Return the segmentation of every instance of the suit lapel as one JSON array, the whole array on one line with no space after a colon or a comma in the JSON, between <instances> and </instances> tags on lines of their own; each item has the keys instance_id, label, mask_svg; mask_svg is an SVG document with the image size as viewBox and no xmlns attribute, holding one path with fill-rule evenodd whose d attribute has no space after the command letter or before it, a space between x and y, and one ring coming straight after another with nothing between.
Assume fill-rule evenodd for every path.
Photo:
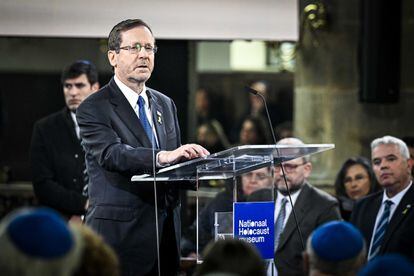
<instances>
[{"instance_id":1,"label":"suit lapel","mask_svg":"<svg viewBox=\"0 0 414 276\"><path fill-rule=\"evenodd\" d=\"M389 241L393 234L398 228L401 223L406 219L414 207L414 189L412 184L411 186L401 200L394 213L388 226L388 228L384 236L384 239L381 248L381 252L384 252L386 245Z\"/></svg>"},{"instance_id":2,"label":"suit lapel","mask_svg":"<svg viewBox=\"0 0 414 276\"><path fill-rule=\"evenodd\" d=\"M71 116L70 111L66 106L62 111L61 114L63 118L63 120L68 131L72 141L77 143L80 145L80 141L78 137L77 136L75 128L75 124Z\"/></svg>"},{"instance_id":3,"label":"suit lapel","mask_svg":"<svg viewBox=\"0 0 414 276\"><path fill-rule=\"evenodd\" d=\"M376 217L381 206L383 194L382 190L376 194L373 198L372 202L370 202L367 206L366 210L363 210L364 213L370 215L364 215L363 218L363 222L361 222L359 226L361 231L364 235L366 237L366 241L368 246L370 245L373 232L375 225Z\"/></svg>"},{"instance_id":4,"label":"suit lapel","mask_svg":"<svg viewBox=\"0 0 414 276\"><path fill-rule=\"evenodd\" d=\"M150 102L150 106L152 115L152 120L155 126L157 136L158 144L160 149L165 149L166 147L166 132L164 123L163 112L162 106L159 100L156 96L151 89L147 88L147 94Z\"/></svg>"},{"instance_id":5,"label":"suit lapel","mask_svg":"<svg viewBox=\"0 0 414 276\"><path fill-rule=\"evenodd\" d=\"M308 199L307 194L309 193L309 189L310 189L307 183L305 183L300 192L295 202L294 208L297 216L299 226L304 217L307 209L306 207L308 204L307 197ZM279 244L278 249L282 248L287 241L288 241L290 237L296 230L296 225L292 211L289 216L289 217L280 237L280 241Z\"/></svg>"},{"instance_id":6,"label":"suit lapel","mask_svg":"<svg viewBox=\"0 0 414 276\"><path fill-rule=\"evenodd\" d=\"M118 87L113 79L109 82L110 91L110 103L114 106L114 110L127 127L141 143L142 146L151 148L151 143L144 130L140 121L135 112L127 100Z\"/></svg>"}]
</instances>

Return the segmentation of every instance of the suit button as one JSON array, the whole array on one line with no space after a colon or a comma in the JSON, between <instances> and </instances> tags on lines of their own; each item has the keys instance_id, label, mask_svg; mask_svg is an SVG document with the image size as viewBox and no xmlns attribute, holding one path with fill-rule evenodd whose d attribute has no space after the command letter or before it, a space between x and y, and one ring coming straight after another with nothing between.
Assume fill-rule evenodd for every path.
<instances>
[{"instance_id":1,"label":"suit button","mask_svg":"<svg viewBox=\"0 0 414 276\"><path fill-rule=\"evenodd\" d=\"M74 183L78 181L77 180L76 178L73 178L73 181Z\"/></svg>"},{"instance_id":2,"label":"suit button","mask_svg":"<svg viewBox=\"0 0 414 276\"><path fill-rule=\"evenodd\" d=\"M75 154L74 157L77 158L79 157L78 154Z\"/></svg>"}]
</instances>

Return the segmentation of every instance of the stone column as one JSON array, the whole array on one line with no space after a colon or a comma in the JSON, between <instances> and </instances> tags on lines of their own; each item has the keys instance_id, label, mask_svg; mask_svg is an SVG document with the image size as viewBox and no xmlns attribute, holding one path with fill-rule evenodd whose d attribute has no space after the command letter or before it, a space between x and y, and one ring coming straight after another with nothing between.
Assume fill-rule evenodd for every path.
<instances>
[{"instance_id":1,"label":"stone column","mask_svg":"<svg viewBox=\"0 0 414 276\"><path fill-rule=\"evenodd\" d=\"M359 0L344 1L324 1L328 19L325 27L313 31L309 26L301 23L300 36L297 53L297 67L295 77L294 108L294 128L296 136L303 139L305 143L335 143L335 149L313 156L314 170L311 181L315 184L328 187L333 185L336 174L343 162L349 157L359 155L370 157L370 150L369 145L372 139L388 134L400 137L408 135L414 135L414 129L412 121L412 108L414 101L414 66L413 41L414 33L413 14L414 2L407 0L403 0L401 67L401 78L400 101L395 104L369 104L360 102L358 92L359 87L358 78ZM301 16L304 8L310 2L301 0L299 5Z\"/></svg>"}]
</instances>

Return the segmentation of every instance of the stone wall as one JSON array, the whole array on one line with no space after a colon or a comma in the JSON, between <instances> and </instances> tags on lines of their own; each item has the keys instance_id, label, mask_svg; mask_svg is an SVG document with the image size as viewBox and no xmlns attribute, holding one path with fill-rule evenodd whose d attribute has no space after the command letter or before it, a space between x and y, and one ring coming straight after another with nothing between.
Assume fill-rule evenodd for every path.
<instances>
[{"instance_id":1,"label":"stone wall","mask_svg":"<svg viewBox=\"0 0 414 276\"><path fill-rule=\"evenodd\" d=\"M395 104L369 104L360 102L358 92L359 81L358 66L359 2L355 0L345 1L334 0L329 2L324 1L328 16L327 27L314 31L303 23L301 26L297 57L297 70L295 75L294 108L294 127L297 136L301 138L307 143L335 143L335 149L314 156L314 172L311 180L316 184L329 186L333 183L337 172L344 160L351 156L362 155L369 157L370 153L369 145L372 139L388 134L400 137L414 134L411 111L414 101L414 55L412 51L414 42L414 2L407 0L403 0L403 10L401 44L401 85L399 102ZM311 2L301 0L300 5L300 11Z\"/></svg>"}]
</instances>

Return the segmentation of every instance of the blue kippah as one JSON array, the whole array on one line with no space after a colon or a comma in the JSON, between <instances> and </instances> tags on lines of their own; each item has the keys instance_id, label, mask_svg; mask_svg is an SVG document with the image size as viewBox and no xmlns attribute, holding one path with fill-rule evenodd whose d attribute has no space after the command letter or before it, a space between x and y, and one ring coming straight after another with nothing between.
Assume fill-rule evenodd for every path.
<instances>
[{"instance_id":1,"label":"blue kippah","mask_svg":"<svg viewBox=\"0 0 414 276\"><path fill-rule=\"evenodd\" d=\"M349 259L356 256L360 253L364 245L363 238L359 230L349 223L341 221L332 221L318 227L312 235L311 244L314 251L319 257L325 260L334 262Z\"/></svg>"},{"instance_id":2,"label":"blue kippah","mask_svg":"<svg viewBox=\"0 0 414 276\"><path fill-rule=\"evenodd\" d=\"M75 241L65 221L55 212L49 209L44 208L40 209L36 209L19 215L12 219L7 228L7 231L11 241L19 250L30 256L48 259L62 257L72 249Z\"/></svg>"},{"instance_id":3,"label":"blue kippah","mask_svg":"<svg viewBox=\"0 0 414 276\"><path fill-rule=\"evenodd\" d=\"M358 273L358 276L373 276L380 275L384 276L405 275L414 275L414 263L404 256L397 254L389 254L376 257L371 261L367 263L365 267Z\"/></svg>"}]
</instances>

